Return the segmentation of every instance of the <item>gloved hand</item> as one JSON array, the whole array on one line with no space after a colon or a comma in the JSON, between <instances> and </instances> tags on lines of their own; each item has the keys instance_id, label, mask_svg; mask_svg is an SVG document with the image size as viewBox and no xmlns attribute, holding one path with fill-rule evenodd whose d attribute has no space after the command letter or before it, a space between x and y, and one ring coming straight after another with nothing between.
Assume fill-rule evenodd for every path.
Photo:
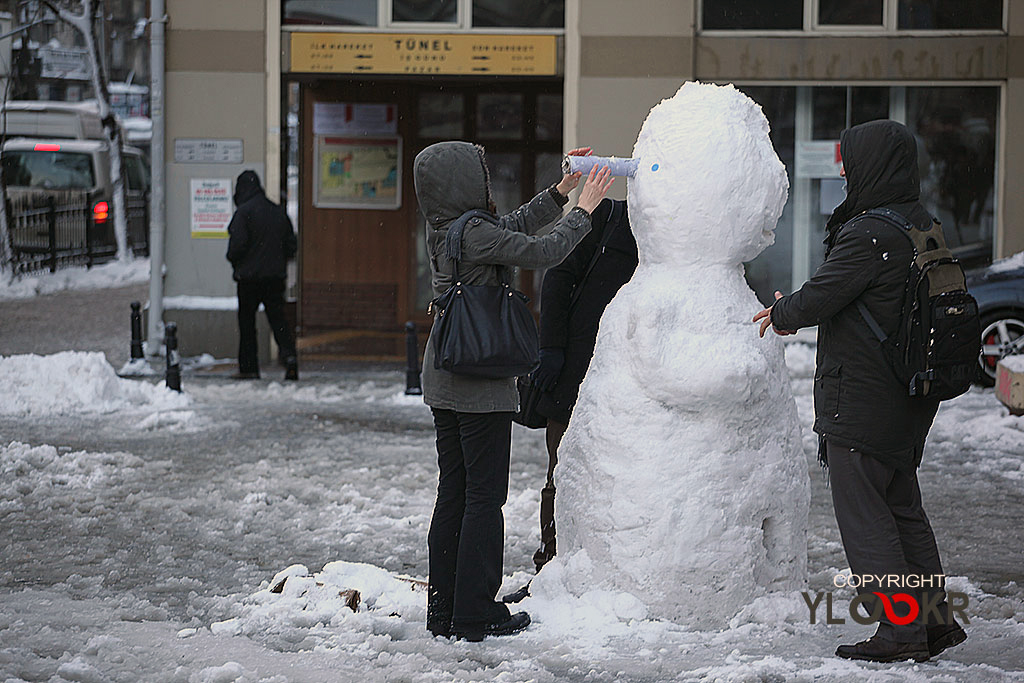
<instances>
[{"instance_id":1,"label":"gloved hand","mask_svg":"<svg viewBox=\"0 0 1024 683\"><path fill-rule=\"evenodd\" d=\"M540 348L540 364L533 374L533 382L540 389L544 391L549 391L555 386L564 364L564 349L556 347Z\"/></svg>"}]
</instances>

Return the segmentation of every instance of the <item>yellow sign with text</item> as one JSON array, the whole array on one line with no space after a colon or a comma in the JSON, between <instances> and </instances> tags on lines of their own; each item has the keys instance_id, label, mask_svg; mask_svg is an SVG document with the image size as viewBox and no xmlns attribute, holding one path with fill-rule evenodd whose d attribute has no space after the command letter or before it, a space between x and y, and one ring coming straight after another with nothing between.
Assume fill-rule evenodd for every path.
<instances>
[{"instance_id":1,"label":"yellow sign with text","mask_svg":"<svg viewBox=\"0 0 1024 683\"><path fill-rule=\"evenodd\" d=\"M544 76L557 75L557 37L552 35L438 34L390 34L316 33L294 32L291 36L291 71L297 72L363 74L408 74Z\"/></svg>"}]
</instances>

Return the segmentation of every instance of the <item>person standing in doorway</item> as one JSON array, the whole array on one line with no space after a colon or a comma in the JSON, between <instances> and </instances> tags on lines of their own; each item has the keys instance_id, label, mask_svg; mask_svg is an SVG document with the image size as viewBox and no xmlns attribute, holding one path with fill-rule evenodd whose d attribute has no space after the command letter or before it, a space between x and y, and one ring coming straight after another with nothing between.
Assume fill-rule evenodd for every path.
<instances>
[{"instance_id":1,"label":"person standing in doorway","mask_svg":"<svg viewBox=\"0 0 1024 683\"><path fill-rule=\"evenodd\" d=\"M256 315L259 305L263 305L282 359L286 368L285 380L298 380L298 367L295 341L284 312L284 297L287 261L295 256L297 249L297 238L291 222L283 208L267 198L256 173L247 169L238 176L233 198L237 208L228 226L229 242L226 257L233 267L233 277L237 285L239 340L237 379L259 379Z\"/></svg>"}]
</instances>

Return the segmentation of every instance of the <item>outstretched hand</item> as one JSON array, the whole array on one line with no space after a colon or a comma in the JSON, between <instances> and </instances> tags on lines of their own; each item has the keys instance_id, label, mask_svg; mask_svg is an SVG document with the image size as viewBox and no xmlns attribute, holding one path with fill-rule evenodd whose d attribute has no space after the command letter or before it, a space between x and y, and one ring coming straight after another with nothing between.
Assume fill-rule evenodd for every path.
<instances>
[{"instance_id":1,"label":"outstretched hand","mask_svg":"<svg viewBox=\"0 0 1024 683\"><path fill-rule=\"evenodd\" d=\"M595 210L607 193L615 178L611 173L610 168L606 166L601 167L600 172L595 165L591 169L582 189L577 206L590 214Z\"/></svg>"},{"instance_id":2,"label":"outstretched hand","mask_svg":"<svg viewBox=\"0 0 1024 683\"><path fill-rule=\"evenodd\" d=\"M781 330L772 325L771 314L773 306L766 308L755 315L752 322L756 322L761 321L759 333L759 337L763 338L769 326L771 326L774 332L780 336L785 336L795 334L795 331ZM784 297L780 291L775 291L775 297L776 301Z\"/></svg>"},{"instance_id":3,"label":"outstretched hand","mask_svg":"<svg viewBox=\"0 0 1024 683\"><path fill-rule=\"evenodd\" d=\"M570 192L576 188L579 183L582 176L581 172L565 173L555 189L566 197ZM593 148L587 147L577 148L567 152L567 156L590 156Z\"/></svg>"}]
</instances>

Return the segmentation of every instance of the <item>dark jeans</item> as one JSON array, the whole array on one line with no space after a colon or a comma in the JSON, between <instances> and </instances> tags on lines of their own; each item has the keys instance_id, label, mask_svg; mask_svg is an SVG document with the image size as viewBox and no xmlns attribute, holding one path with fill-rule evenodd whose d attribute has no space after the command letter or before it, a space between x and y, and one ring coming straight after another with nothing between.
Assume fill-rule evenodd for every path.
<instances>
[{"instance_id":1,"label":"dark jeans","mask_svg":"<svg viewBox=\"0 0 1024 683\"><path fill-rule=\"evenodd\" d=\"M912 476L855 450L827 443L828 470L835 513L844 548L852 573L856 575L901 575L935 576L944 574L932 529L924 510L916 472ZM899 642L922 642L926 640L923 616L906 625L894 625L879 608L880 617L878 635ZM858 587L858 593L879 592L890 596L894 593L909 593L923 607L922 598L941 601L941 615L947 615L944 588L898 588ZM907 613L905 603L897 603L896 613L901 616Z\"/></svg>"},{"instance_id":2,"label":"dark jeans","mask_svg":"<svg viewBox=\"0 0 1024 683\"><path fill-rule=\"evenodd\" d=\"M238 355L239 373L259 373L256 325L256 315L259 305L263 304L269 323L283 359L296 358L295 342L284 313L284 295L285 279L271 278L265 279L238 281L237 286L239 338L239 350Z\"/></svg>"},{"instance_id":3,"label":"dark jeans","mask_svg":"<svg viewBox=\"0 0 1024 683\"><path fill-rule=\"evenodd\" d=\"M429 576L427 626L435 634L476 629L509 618L509 610L494 600L502 581L504 524L502 508L507 498L509 477L512 412L469 413L432 409L435 426L439 469L437 496L428 534Z\"/></svg>"}]
</instances>

